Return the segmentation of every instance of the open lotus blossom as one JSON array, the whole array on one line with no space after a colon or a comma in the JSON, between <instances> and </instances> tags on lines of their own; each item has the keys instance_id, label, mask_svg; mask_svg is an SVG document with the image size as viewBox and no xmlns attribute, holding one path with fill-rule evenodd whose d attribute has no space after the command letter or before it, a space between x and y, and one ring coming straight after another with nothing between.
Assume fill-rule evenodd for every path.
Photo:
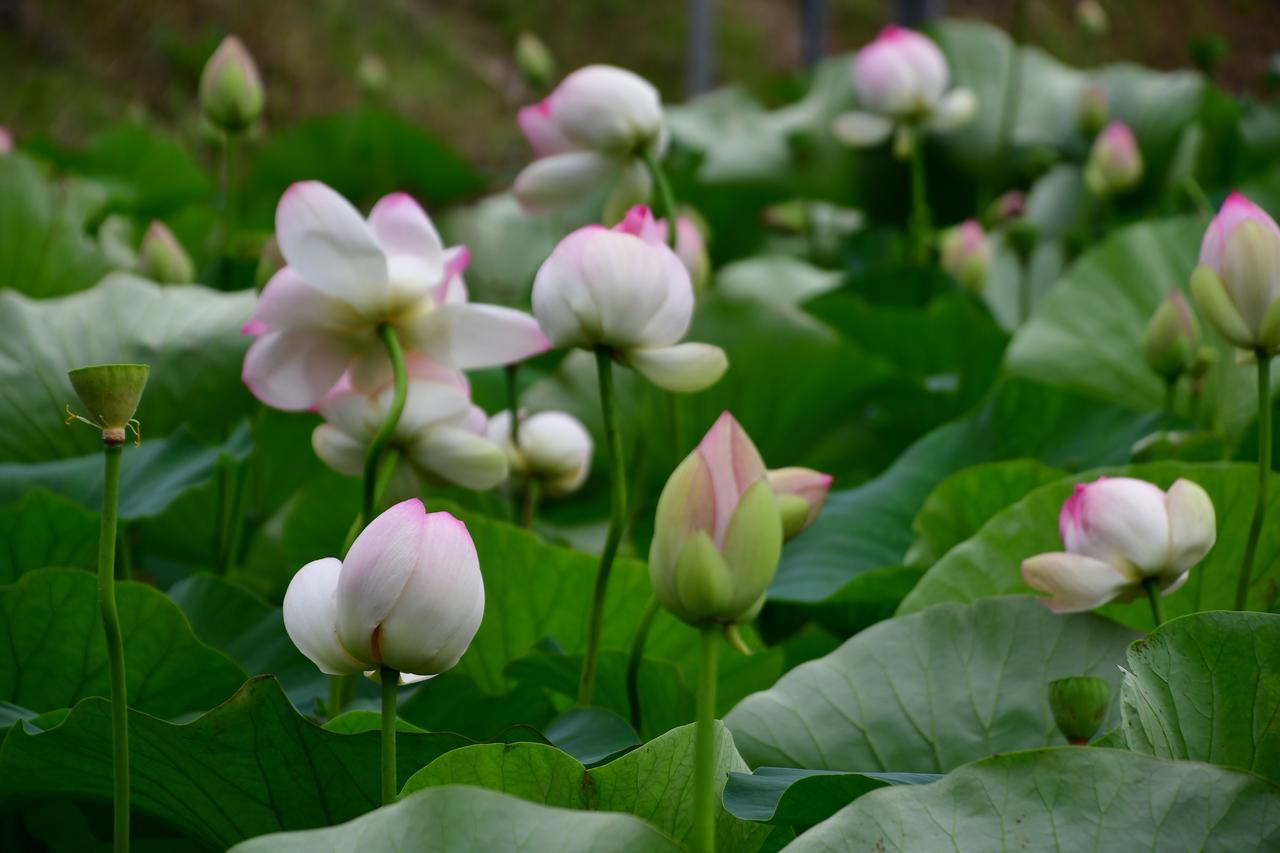
<instances>
[{"instance_id":1,"label":"open lotus blossom","mask_svg":"<svg viewBox=\"0 0 1280 853\"><path fill-rule=\"evenodd\" d=\"M1224 338L1237 347L1274 353L1280 350L1280 230L1271 216L1239 192L1232 192L1206 231L1201 246L1198 266L1192 275L1191 288L1197 305L1204 316Z\"/></svg>"},{"instance_id":2,"label":"open lotus blossom","mask_svg":"<svg viewBox=\"0 0 1280 853\"><path fill-rule=\"evenodd\" d=\"M344 560L325 558L304 565L293 577L283 601L285 628L296 647L323 672L334 676L374 672L385 666L405 674L405 682L422 680L450 669L463 655L480 626L485 602L483 580L474 543L465 525L448 512L426 513L420 500L412 499L396 504L377 517L356 539Z\"/></svg>"},{"instance_id":3,"label":"open lotus blossom","mask_svg":"<svg viewBox=\"0 0 1280 853\"><path fill-rule=\"evenodd\" d=\"M511 442L511 412L504 409L489 420L488 433L490 440L505 448L512 471L540 480L543 492L550 496L562 496L577 490L585 481L590 471L594 446L590 434L578 419L564 412L546 411L528 415L521 411L517 445Z\"/></svg>"},{"instance_id":4,"label":"open lotus blossom","mask_svg":"<svg viewBox=\"0 0 1280 853\"><path fill-rule=\"evenodd\" d=\"M694 296L689 274L677 255L665 244L665 229L659 226L646 206L636 206L613 230L595 224L576 230L561 241L536 274L532 296L534 314L555 345L592 349L605 346L617 360L635 369L660 386L676 392L693 392L714 384L729 366L721 348L703 343L680 343L692 320Z\"/></svg>"},{"instance_id":5,"label":"open lotus blossom","mask_svg":"<svg viewBox=\"0 0 1280 853\"><path fill-rule=\"evenodd\" d=\"M404 347L459 370L512 363L549 348L548 341L531 316L509 308L469 303L461 274L469 261L466 247L445 248L430 219L414 200L401 192L384 197L374 207L367 221L342 196L322 183L311 181L292 185L280 201L276 214L276 235L286 266L271 277L244 332L257 337L246 355L242 379L259 400L279 410L301 410L315 407L346 373L356 389L371 390L388 380L392 369L378 330L385 324L396 330Z\"/></svg>"},{"instance_id":6,"label":"open lotus blossom","mask_svg":"<svg viewBox=\"0 0 1280 853\"><path fill-rule=\"evenodd\" d=\"M660 95L650 83L628 70L606 65L591 65L572 72L541 102L521 109L516 120L538 158L516 177L512 192L525 208L536 211L554 210L581 201L610 181L616 181L615 199L607 206L624 211L629 203L648 198L652 188L651 177L640 155L646 152L660 158L668 142Z\"/></svg>"},{"instance_id":7,"label":"open lotus blossom","mask_svg":"<svg viewBox=\"0 0 1280 853\"><path fill-rule=\"evenodd\" d=\"M471 402L469 385L462 373L411 354L407 361L409 380L405 407L387 446L400 451L400 458L388 488L393 495L416 495L421 481L436 482L443 481L478 490L490 489L505 480L509 469L504 449L487 438L487 415ZM350 476L362 475L368 448L390 409L395 391L392 381L369 393L356 389L346 378L320 402L319 411L326 421L314 430L312 440L314 451L330 468Z\"/></svg>"},{"instance_id":8,"label":"open lotus blossom","mask_svg":"<svg viewBox=\"0 0 1280 853\"><path fill-rule=\"evenodd\" d=\"M784 540L789 540L800 534L816 520L824 504L833 479L832 475L802 467L795 466L767 471L767 479L776 496L783 523Z\"/></svg>"},{"instance_id":9,"label":"open lotus blossom","mask_svg":"<svg viewBox=\"0 0 1280 853\"><path fill-rule=\"evenodd\" d=\"M957 226L946 229L940 237L940 262L944 270L971 292L981 293L986 285L992 261L992 250L987 236L978 220L970 218Z\"/></svg>"},{"instance_id":10,"label":"open lotus blossom","mask_svg":"<svg viewBox=\"0 0 1280 853\"><path fill-rule=\"evenodd\" d=\"M1057 613L1088 611L1113 600L1127 601L1142 593L1144 582L1153 581L1164 595L1170 595L1185 583L1190 571L1211 549L1217 536L1214 506L1205 491L1196 483L1180 478L1166 491L1139 479L1103 477L1092 483L1076 485L1074 494L1063 504L1058 523L1066 552L1044 553L1023 561L1021 571L1027 585L1050 596L1045 603Z\"/></svg>"},{"instance_id":11,"label":"open lotus blossom","mask_svg":"<svg viewBox=\"0 0 1280 853\"><path fill-rule=\"evenodd\" d=\"M948 90L949 70L945 56L932 40L911 30L890 25L870 44L859 50L853 64L853 80L859 100L865 111L844 112L834 118L832 128L837 138L846 144L857 147L869 147L887 141L897 124L922 124L931 129L945 131L960 127L972 120L977 110L976 95L966 87Z\"/></svg>"},{"instance_id":12,"label":"open lotus blossom","mask_svg":"<svg viewBox=\"0 0 1280 853\"><path fill-rule=\"evenodd\" d=\"M1143 158L1135 136L1127 125L1119 121L1113 121L1105 127L1095 140L1084 170L1084 180L1089 191L1098 196L1109 196L1132 189L1141 179L1144 168Z\"/></svg>"},{"instance_id":13,"label":"open lotus blossom","mask_svg":"<svg viewBox=\"0 0 1280 853\"><path fill-rule=\"evenodd\" d=\"M731 414L724 412L699 444L672 473L659 498L649 562L651 582L658 601L680 619L695 625L711 621L731 624L751 621L760 610L779 562L784 528L779 506L758 449Z\"/></svg>"}]
</instances>

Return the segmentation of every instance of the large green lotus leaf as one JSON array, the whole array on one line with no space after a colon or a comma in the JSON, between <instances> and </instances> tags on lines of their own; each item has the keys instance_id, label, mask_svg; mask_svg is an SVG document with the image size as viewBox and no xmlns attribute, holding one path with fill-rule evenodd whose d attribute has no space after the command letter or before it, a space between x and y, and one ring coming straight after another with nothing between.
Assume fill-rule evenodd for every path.
<instances>
[{"instance_id":1,"label":"large green lotus leaf","mask_svg":"<svg viewBox=\"0 0 1280 853\"><path fill-rule=\"evenodd\" d=\"M627 814L582 812L535 804L513 796L479 788L458 786L427 789L361 818L327 829L264 836L235 846L236 853L358 853L371 850L413 850L422 853L480 853L516 849L530 853L678 853L684 848L644 821Z\"/></svg>"},{"instance_id":2,"label":"large green lotus leaf","mask_svg":"<svg viewBox=\"0 0 1280 853\"><path fill-rule=\"evenodd\" d=\"M147 439L138 448L128 443L123 451L119 516L126 521L159 516L180 498L208 482L225 460L244 460L252 449L249 430L242 426L233 433L223 445L208 446L195 439L185 426L162 438ZM42 488L73 499L84 508L101 510L105 469L101 449L84 456L30 463L0 463L0 501L17 501L33 487ZM194 530L187 527L183 535L194 536ZM199 519L211 527L210 519Z\"/></svg>"},{"instance_id":3,"label":"large green lotus leaf","mask_svg":"<svg viewBox=\"0 0 1280 853\"><path fill-rule=\"evenodd\" d=\"M110 679L95 575L80 570L52 568L29 572L12 585L0 587L0 610L6 630L0 634L0 699L40 712L70 707L86 697L110 695ZM180 610L157 589L140 583L118 583L116 598L123 638L129 704L140 711L166 719L215 706L232 694L244 679L244 671L225 655L197 639Z\"/></svg>"},{"instance_id":4,"label":"large green lotus leaf","mask_svg":"<svg viewBox=\"0 0 1280 853\"><path fill-rule=\"evenodd\" d=\"M730 772L722 799L726 810L745 820L754 820L773 824L806 827L823 821L858 797L875 789L891 785L927 784L943 777L937 774L899 773L862 773L770 767L760 767L753 773Z\"/></svg>"},{"instance_id":5,"label":"large green lotus leaf","mask_svg":"<svg viewBox=\"0 0 1280 853\"><path fill-rule=\"evenodd\" d=\"M1085 143L1077 128L1078 105L1088 86L1099 85L1106 91L1111 118L1124 121L1134 130L1148 162L1149 175L1162 172L1180 131L1197 115L1205 86L1203 76L1193 72L1158 72L1125 63L1108 66L1089 72L1067 67L1036 46L1021 48L1022 79L1011 136L1014 143L1083 152ZM956 160L975 173L1003 167L999 139L1007 79L1012 69L1015 47L1006 32L979 22L951 20L938 23L932 31L947 57L954 85L973 89L980 105L974 121L959 130L937 137Z\"/></svg>"},{"instance_id":6,"label":"large green lotus leaf","mask_svg":"<svg viewBox=\"0 0 1280 853\"><path fill-rule=\"evenodd\" d=\"M1197 261L1204 224L1193 217L1143 223L1119 230L1081 257L1055 285L1014 338L1005 357L1009 372L1145 411L1159 410L1164 404L1164 382L1147 366L1142 354L1142 339L1147 323L1165 295L1176 286L1185 290ZM1203 408L1210 423L1235 435L1257 412L1252 368L1236 364L1233 352L1212 329L1201 323L1206 341L1220 348L1220 356L1207 384Z\"/></svg>"},{"instance_id":7,"label":"large green lotus leaf","mask_svg":"<svg viewBox=\"0 0 1280 853\"><path fill-rule=\"evenodd\" d=\"M37 298L58 296L90 287L111 269L109 261L85 229L85 212L72 196L69 188L47 179L24 154L14 153L0 158L0 286ZM8 308L0 310L0 319L7 316ZM11 330L5 337L14 337Z\"/></svg>"},{"instance_id":8,"label":"large green lotus leaf","mask_svg":"<svg viewBox=\"0 0 1280 853\"><path fill-rule=\"evenodd\" d=\"M196 635L203 641L223 651L251 675L274 674L296 707L305 712L311 711L317 699L327 694L329 679L296 649L286 632L280 608L272 606L242 587L209 574L196 574L185 579L169 589L168 596L182 610Z\"/></svg>"},{"instance_id":9,"label":"large green lotus leaf","mask_svg":"<svg viewBox=\"0 0 1280 853\"><path fill-rule=\"evenodd\" d=\"M1025 382L1006 382L999 384L981 410L974 416L939 427L912 445L880 476L854 489L833 491L815 525L787 546L770 592L771 600L814 604L825 600L862 573L902 563L914 540L912 521L933 489L947 476L972 464L1030 456L1055 467L1077 469L1129 461L1128 447L1151 430L1155 420L1120 407L1094 403L1073 394Z\"/></svg>"},{"instance_id":10,"label":"large green lotus leaf","mask_svg":"<svg viewBox=\"0 0 1280 853\"><path fill-rule=\"evenodd\" d=\"M1032 591L1021 578L1021 561L1040 553L1063 550L1057 519L1062 506L1077 482L1089 482L1100 476L1133 476L1167 489L1178 478L1190 479L1204 488L1215 506L1217 522L1217 542L1204 560L1192 569L1187 584L1163 600L1169 617L1232 606L1255 495L1257 470L1250 464L1165 462L1119 468L1099 469L1041 487L992 517L977 534L949 552L929 570L900 606L899 613L911 613L945 601L973 602L985 597ZM1248 601L1253 609L1268 610L1274 600L1280 568L1280 525L1263 523ZM1141 599L1125 604L1108 604L1101 612L1125 624L1144 631L1152 627L1149 603ZM1280 510L1280 494L1271 493L1267 514L1273 519Z\"/></svg>"},{"instance_id":11,"label":"large green lotus leaf","mask_svg":"<svg viewBox=\"0 0 1280 853\"><path fill-rule=\"evenodd\" d=\"M283 192L295 181L321 180L367 211L380 195L406 190L432 209L483 189L483 181L463 158L439 139L396 114L377 107L368 106L338 114L309 119L273 135L268 143L255 153L244 191L246 213L250 221L267 225Z\"/></svg>"},{"instance_id":12,"label":"large green lotus leaf","mask_svg":"<svg viewBox=\"0 0 1280 853\"><path fill-rule=\"evenodd\" d=\"M906 558L908 564L929 567L953 547L974 535L993 514L1020 499L1035 488L1063 478L1066 472L1029 459L1021 459L977 465L962 470L942 481L926 500L911 525L917 537Z\"/></svg>"},{"instance_id":13,"label":"large green lotus leaf","mask_svg":"<svg viewBox=\"0 0 1280 853\"><path fill-rule=\"evenodd\" d=\"M176 725L132 709L129 718L133 810L166 823L210 848L224 849L238 841L266 833L326 826L345 821L376 807L380 803L379 733L343 734L326 731L298 715L272 677L253 678L225 703L186 725ZM29 724L12 726L0 749L0 808L59 798L110 803L112 783L110 703L94 697L81 702L57 725L40 731ZM459 735L401 733L398 738L398 768L400 781L448 750L472 743Z\"/></svg>"},{"instance_id":14,"label":"large green lotus leaf","mask_svg":"<svg viewBox=\"0 0 1280 853\"><path fill-rule=\"evenodd\" d=\"M1164 758L1185 759L1250 770L1280 783L1280 727L1277 723L1280 706L1280 615L1251 612L1210 612L1190 615L1168 622L1129 649L1127 671L1120 686L1124 737L1130 749Z\"/></svg>"},{"instance_id":15,"label":"large green lotus leaf","mask_svg":"<svg viewBox=\"0 0 1280 853\"><path fill-rule=\"evenodd\" d=\"M0 584L11 584L28 571L51 566L89 569L96 567L97 542L99 533L98 515L67 498L36 488L28 492L18 502L0 506L0 541L6 545L0 551Z\"/></svg>"},{"instance_id":16,"label":"large green lotus leaf","mask_svg":"<svg viewBox=\"0 0 1280 853\"><path fill-rule=\"evenodd\" d=\"M64 426L64 406L86 415L67 378L68 369L99 363L139 362L151 365L149 381L137 414L145 438L163 436L184 424L201 437L221 439L253 402L238 378L248 341L239 330L253 312L253 292L221 293L196 285L163 287L132 276L117 273L90 290L57 299L36 301L17 293L0 291L0 383L6 390L0 401L0 458L8 462L33 462L83 455L101 446L100 437L85 425Z\"/></svg>"},{"instance_id":17,"label":"large green lotus leaf","mask_svg":"<svg viewBox=\"0 0 1280 853\"><path fill-rule=\"evenodd\" d=\"M405 795L429 786L470 785L498 790L543 804L583 810L624 811L646 819L677 840L687 843L693 831L694 726L688 725L670 731L608 764L588 770L574 758L552 747L532 743L485 745L456 750L441 757L413 776L404 788ZM758 848L768 831L739 819L721 807L717 820L717 848L748 853ZM717 724L715 763L718 802L728 773L746 770L727 730Z\"/></svg>"},{"instance_id":18,"label":"large green lotus leaf","mask_svg":"<svg viewBox=\"0 0 1280 853\"><path fill-rule=\"evenodd\" d=\"M44 140L33 140L28 146L63 170L89 178L106 188L111 207L127 209L142 217L160 215L188 203L208 199L214 183L181 143L158 130L134 123L122 123L94 133L80 150L66 149Z\"/></svg>"},{"instance_id":19,"label":"large green lotus leaf","mask_svg":"<svg viewBox=\"0 0 1280 853\"><path fill-rule=\"evenodd\" d=\"M947 605L880 623L849 639L833 653L793 669L768 690L748 697L724 718L747 764L848 771L947 772L962 764L990 754L1063 742L1051 715L1046 692L1049 681L1066 676L1095 675L1118 687L1124 650L1136 633L1089 613L1057 617L1029 596L983 600L971 606Z\"/></svg>"},{"instance_id":20,"label":"large green lotus leaf","mask_svg":"<svg viewBox=\"0 0 1280 853\"><path fill-rule=\"evenodd\" d=\"M1121 750L1067 747L1033 750L988 758L958 769L932 785L888 787L863 796L786 847L788 853L867 850L913 852L943 850L996 852L1013 851L1149 850L1224 853L1273 850L1280 841L1280 788L1256 775L1197 763L1160 760Z\"/></svg>"}]
</instances>

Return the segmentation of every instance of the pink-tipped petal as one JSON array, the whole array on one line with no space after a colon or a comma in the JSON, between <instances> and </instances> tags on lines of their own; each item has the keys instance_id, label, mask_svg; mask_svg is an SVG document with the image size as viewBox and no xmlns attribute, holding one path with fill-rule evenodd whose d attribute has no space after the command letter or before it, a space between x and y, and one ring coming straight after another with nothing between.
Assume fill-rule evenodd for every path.
<instances>
[{"instance_id":1,"label":"pink-tipped petal","mask_svg":"<svg viewBox=\"0 0 1280 853\"><path fill-rule=\"evenodd\" d=\"M696 452L702 456L710 475L714 497L715 511L714 541L719 547L741 496L755 483L766 476L764 462L750 438L733 416L726 410L718 419L699 444Z\"/></svg>"},{"instance_id":2,"label":"pink-tipped petal","mask_svg":"<svg viewBox=\"0 0 1280 853\"><path fill-rule=\"evenodd\" d=\"M1121 574L1108 563L1079 554L1055 552L1038 555L1023 561L1021 571L1026 585L1051 596L1043 602L1056 613L1068 613L1089 611L1110 602L1132 584L1132 580Z\"/></svg>"},{"instance_id":3,"label":"pink-tipped petal","mask_svg":"<svg viewBox=\"0 0 1280 853\"><path fill-rule=\"evenodd\" d=\"M385 305L387 291L387 268L384 254L371 230L355 208L337 192L317 181L294 183L282 197L276 212L276 237L285 260L313 287L366 311L377 310Z\"/></svg>"},{"instance_id":4,"label":"pink-tipped petal","mask_svg":"<svg viewBox=\"0 0 1280 853\"><path fill-rule=\"evenodd\" d=\"M415 258L429 270L427 277L434 280L445 274L444 248L439 233L421 206L408 194L402 192L388 195L379 200L371 212L368 223L378 243L387 256L401 255Z\"/></svg>"},{"instance_id":5,"label":"pink-tipped petal","mask_svg":"<svg viewBox=\"0 0 1280 853\"><path fill-rule=\"evenodd\" d=\"M1223 253L1230 235L1238 225L1247 220L1259 222L1280 240L1280 227L1269 214L1238 191L1234 191L1227 198L1217 216L1212 220L1203 237L1199 259L1200 264L1208 266L1221 275L1223 271Z\"/></svg>"},{"instance_id":6,"label":"pink-tipped petal","mask_svg":"<svg viewBox=\"0 0 1280 853\"><path fill-rule=\"evenodd\" d=\"M1169 561L1169 525L1164 492L1150 483L1132 478L1100 478L1093 483L1076 485L1075 493L1064 505L1060 518L1060 529L1066 550L1109 563L1123 572L1126 566L1140 574L1153 574L1164 568Z\"/></svg>"},{"instance_id":7,"label":"pink-tipped petal","mask_svg":"<svg viewBox=\"0 0 1280 853\"><path fill-rule=\"evenodd\" d=\"M375 518L356 539L344 560L337 593L337 616L338 636L344 647L359 659L375 663L383 660L381 649L381 625L396 604L410 578L417 569L423 542L426 514L421 500L412 499L396 504Z\"/></svg>"},{"instance_id":8,"label":"pink-tipped petal","mask_svg":"<svg viewBox=\"0 0 1280 853\"><path fill-rule=\"evenodd\" d=\"M461 370L500 366L518 362L549 349L550 342L533 317L517 310L493 305L470 303L459 305L446 305L430 313L419 327L415 327L414 338L420 348L428 357Z\"/></svg>"},{"instance_id":9,"label":"pink-tipped petal","mask_svg":"<svg viewBox=\"0 0 1280 853\"><path fill-rule=\"evenodd\" d=\"M537 157L541 158L573 150L576 146L561 130L554 118L551 97L538 103L521 108L517 113L517 124Z\"/></svg>"},{"instance_id":10,"label":"pink-tipped petal","mask_svg":"<svg viewBox=\"0 0 1280 853\"><path fill-rule=\"evenodd\" d=\"M349 304L314 287L300 276L296 270L286 266L273 275L260 295L252 318L245 328L246 334L260 335L272 330L307 327L340 329L351 324L357 317Z\"/></svg>"},{"instance_id":11,"label":"pink-tipped petal","mask_svg":"<svg viewBox=\"0 0 1280 853\"><path fill-rule=\"evenodd\" d=\"M335 335L304 328L269 332L257 338L246 353L242 374L243 382L259 400L272 407L286 411L302 411L316 406L341 378L352 358L352 347L345 341Z\"/></svg>"},{"instance_id":12,"label":"pink-tipped petal","mask_svg":"<svg viewBox=\"0 0 1280 853\"><path fill-rule=\"evenodd\" d=\"M665 244L667 235L666 220L655 220L651 209L646 205L635 205L628 211L623 220L613 227L614 231L639 237L646 242L656 244Z\"/></svg>"}]
</instances>

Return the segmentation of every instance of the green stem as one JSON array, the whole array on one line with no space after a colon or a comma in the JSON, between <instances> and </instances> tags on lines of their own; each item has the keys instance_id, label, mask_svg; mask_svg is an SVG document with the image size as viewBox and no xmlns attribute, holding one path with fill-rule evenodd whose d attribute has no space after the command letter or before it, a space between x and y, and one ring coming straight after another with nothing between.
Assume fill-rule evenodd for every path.
<instances>
[{"instance_id":1,"label":"green stem","mask_svg":"<svg viewBox=\"0 0 1280 853\"><path fill-rule=\"evenodd\" d=\"M1264 349L1260 348L1256 351L1258 407L1257 427L1258 435L1258 481L1255 507L1250 526L1235 598L1235 610L1246 610L1252 570L1267 504L1268 477L1271 465L1271 449L1272 443L1271 426L1270 365L1271 355Z\"/></svg>"},{"instance_id":2,"label":"green stem","mask_svg":"<svg viewBox=\"0 0 1280 853\"><path fill-rule=\"evenodd\" d=\"M541 490L541 481L536 478L531 477L526 479L524 486L520 525L525 528L531 528Z\"/></svg>"},{"instance_id":3,"label":"green stem","mask_svg":"<svg viewBox=\"0 0 1280 853\"><path fill-rule=\"evenodd\" d=\"M1167 420L1172 420L1176 415L1177 379L1175 378L1166 380L1164 409Z\"/></svg>"},{"instance_id":4,"label":"green stem","mask_svg":"<svg viewBox=\"0 0 1280 853\"><path fill-rule=\"evenodd\" d=\"M1023 60L1022 44L1025 39L1026 19L1025 0L1015 0L1011 28L1011 35L1013 40L1011 61L1003 92L1000 122L998 126L996 168L1000 169L1009 167L1009 156L1012 140L1012 133L1015 126L1019 109L1022 82Z\"/></svg>"},{"instance_id":5,"label":"green stem","mask_svg":"<svg viewBox=\"0 0 1280 853\"><path fill-rule=\"evenodd\" d=\"M656 598L651 594L637 626L629 654L626 671L626 686L632 727L638 734L641 730L642 721L639 688L639 674L648 634L659 609L659 604Z\"/></svg>"},{"instance_id":6,"label":"green stem","mask_svg":"<svg viewBox=\"0 0 1280 853\"><path fill-rule=\"evenodd\" d=\"M123 641L116 604L114 568L122 453L122 442L104 445L105 464L103 508L98 551L98 588L99 606L104 629L111 682L113 773L114 853L127 853L129 848L130 790L128 740L127 693Z\"/></svg>"},{"instance_id":7,"label":"green stem","mask_svg":"<svg viewBox=\"0 0 1280 853\"><path fill-rule=\"evenodd\" d=\"M1183 188L1196 206L1196 213L1202 222L1206 222L1213 216L1213 206L1196 177L1188 175L1183 182Z\"/></svg>"},{"instance_id":8,"label":"green stem","mask_svg":"<svg viewBox=\"0 0 1280 853\"><path fill-rule=\"evenodd\" d=\"M604 607L610 573L626 522L626 487L622 443L615 407L616 403L612 371L612 354L606 347L596 347L596 359L605 435L610 467L611 499L611 515L606 540L601 556L593 593L588 625L586 651L580 679L577 704L585 707L591 704L596 673L602 628Z\"/></svg>"},{"instance_id":9,"label":"green stem","mask_svg":"<svg viewBox=\"0 0 1280 853\"><path fill-rule=\"evenodd\" d=\"M652 177L655 189L655 218L665 219L667 224L667 243L674 250L677 244L677 218L678 214L674 194L665 171L652 152L645 150L641 157Z\"/></svg>"},{"instance_id":10,"label":"green stem","mask_svg":"<svg viewBox=\"0 0 1280 853\"><path fill-rule=\"evenodd\" d=\"M911 229L912 252L915 262L921 266L927 265L929 251L928 240L931 218L927 198L923 138L921 127L913 127L910 149L910 163L912 196Z\"/></svg>"},{"instance_id":11,"label":"green stem","mask_svg":"<svg viewBox=\"0 0 1280 853\"><path fill-rule=\"evenodd\" d=\"M518 375L519 369L519 363L514 363L506 366L504 370L506 379L507 407L510 413L511 420L510 431L510 438L512 445L518 448L519 430L519 419L518 415L519 403Z\"/></svg>"},{"instance_id":12,"label":"green stem","mask_svg":"<svg viewBox=\"0 0 1280 853\"><path fill-rule=\"evenodd\" d=\"M364 525L372 520L376 502L376 486L380 462L383 452L394 433L406 403L408 388L408 377L404 353L395 329L390 324L383 324L378 330L391 362L394 379L394 390L392 402L386 417L374 437L368 449L363 477L362 516Z\"/></svg>"},{"instance_id":13,"label":"green stem","mask_svg":"<svg viewBox=\"0 0 1280 853\"><path fill-rule=\"evenodd\" d=\"M218 539L216 551L218 574L225 577L234 561L237 540L242 522L242 509L246 476L242 466L228 462L219 473L219 484L220 504L218 525Z\"/></svg>"},{"instance_id":14,"label":"green stem","mask_svg":"<svg viewBox=\"0 0 1280 853\"><path fill-rule=\"evenodd\" d=\"M398 792L396 758L396 745L397 691L400 673L396 670L383 665L380 672L381 686L381 793L382 805L388 805L395 802Z\"/></svg>"},{"instance_id":15,"label":"green stem","mask_svg":"<svg viewBox=\"0 0 1280 853\"><path fill-rule=\"evenodd\" d=\"M1159 582L1157 578L1152 577L1144 580L1142 585L1148 597L1151 607L1153 619L1156 628L1159 628L1165 621L1163 604L1159 589Z\"/></svg>"},{"instance_id":16,"label":"green stem","mask_svg":"<svg viewBox=\"0 0 1280 853\"><path fill-rule=\"evenodd\" d=\"M223 208L222 275L224 287L230 285L230 265L236 221L236 159L239 136L229 132L224 135L223 154Z\"/></svg>"},{"instance_id":17,"label":"green stem","mask_svg":"<svg viewBox=\"0 0 1280 853\"><path fill-rule=\"evenodd\" d=\"M694 800L694 830L691 841L695 853L715 853L715 829L718 806L715 788L715 713L719 650L721 627L714 623L708 623L701 626L700 658L695 737Z\"/></svg>"}]
</instances>

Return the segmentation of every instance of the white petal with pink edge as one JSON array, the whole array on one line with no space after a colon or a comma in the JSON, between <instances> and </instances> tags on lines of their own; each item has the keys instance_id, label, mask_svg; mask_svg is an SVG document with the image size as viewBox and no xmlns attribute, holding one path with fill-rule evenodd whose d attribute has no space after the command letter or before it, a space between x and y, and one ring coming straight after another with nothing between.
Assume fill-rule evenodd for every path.
<instances>
[{"instance_id":1,"label":"white petal with pink edge","mask_svg":"<svg viewBox=\"0 0 1280 853\"><path fill-rule=\"evenodd\" d=\"M276 212L276 237L283 257L310 285L323 292L347 302L366 314L383 310L387 293L387 272L385 255L367 224L356 209L337 192L317 181L294 183L282 197Z\"/></svg>"},{"instance_id":2,"label":"white petal with pink edge","mask_svg":"<svg viewBox=\"0 0 1280 853\"><path fill-rule=\"evenodd\" d=\"M257 338L246 353L241 377L255 397L271 407L287 411L300 411L316 406L341 378L352 358L354 345L340 336L307 328L269 332Z\"/></svg>"},{"instance_id":3,"label":"white petal with pink edge","mask_svg":"<svg viewBox=\"0 0 1280 853\"><path fill-rule=\"evenodd\" d=\"M324 673L332 675L352 675L364 671L368 665L356 659L339 642L336 629L336 594L341 568L341 562L334 558L325 558L304 565L293 577L286 592L283 603L283 618L287 633L296 647Z\"/></svg>"},{"instance_id":4,"label":"white petal with pink edge","mask_svg":"<svg viewBox=\"0 0 1280 853\"><path fill-rule=\"evenodd\" d=\"M1053 611L1059 613L1083 612L1094 609L1112 600L1133 583L1109 564L1084 555L1056 552L1037 555L1022 562L1021 571L1027 586L1051 596L1043 602Z\"/></svg>"},{"instance_id":5,"label":"white petal with pink edge","mask_svg":"<svg viewBox=\"0 0 1280 853\"><path fill-rule=\"evenodd\" d=\"M533 317L523 312L500 306L469 303L439 307L414 324L409 335L415 346L432 359L462 370L499 366L516 363L549 349L550 342Z\"/></svg>"}]
</instances>

